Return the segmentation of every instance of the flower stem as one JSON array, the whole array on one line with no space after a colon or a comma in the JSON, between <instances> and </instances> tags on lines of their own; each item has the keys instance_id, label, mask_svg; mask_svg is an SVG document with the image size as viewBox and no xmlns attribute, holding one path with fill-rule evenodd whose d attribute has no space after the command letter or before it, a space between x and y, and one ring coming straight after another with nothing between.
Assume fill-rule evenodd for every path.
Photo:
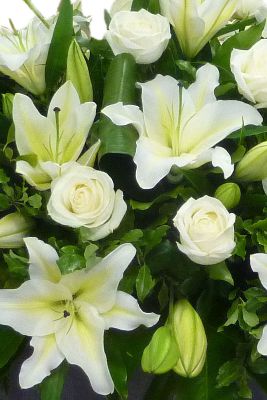
<instances>
[{"instance_id":1,"label":"flower stem","mask_svg":"<svg viewBox=\"0 0 267 400\"><path fill-rule=\"evenodd\" d=\"M31 0L23 0L25 4L29 7L39 20L48 28L49 28L49 24L48 23L45 19L43 15L41 13L34 5Z\"/></svg>"}]
</instances>

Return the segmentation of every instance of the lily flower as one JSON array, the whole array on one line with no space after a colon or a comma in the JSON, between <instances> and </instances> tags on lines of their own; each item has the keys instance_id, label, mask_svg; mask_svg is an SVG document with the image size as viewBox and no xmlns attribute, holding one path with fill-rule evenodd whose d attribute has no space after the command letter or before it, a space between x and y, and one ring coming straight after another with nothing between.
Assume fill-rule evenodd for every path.
<instances>
[{"instance_id":1,"label":"lily flower","mask_svg":"<svg viewBox=\"0 0 267 400\"><path fill-rule=\"evenodd\" d=\"M36 95L40 95L44 92L46 87L45 80L45 68L48 52L54 29L54 24L47 28L41 21L36 18L34 18L26 28L19 30L13 29L13 31L6 28L1 28L0 33L0 71L14 80L19 84L32 93Z\"/></svg>"},{"instance_id":2,"label":"lily flower","mask_svg":"<svg viewBox=\"0 0 267 400\"><path fill-rule=\"evenodd\" d=\"M214 94L214 90L219 84L219 69L207 63L197 71L196 81L186 89L181 87L180 83L170 76L157 75L153 80L139 85L142 90L142 98L143 112L135 105L123 105L121 102L107 106L101 111L117 125L133 124L139 133L134 161L137 167L136 174L137 181L142 189L151 189L163 178L168 174L173 165L183 169L196 168L210 161L214 167L219 167L223 170L225 179L233 173L233 167L229 153L223 148L218 146L213 148L216 144L224 139L232 132L248 124L259 125L262 121L262 117L256 109L249 105L240 101L224 100L217 100Z\"/></svg>"},{"instance_id":3,"label":"lily flower","mask_svg":"<svg viewBox=\"0 0 267 400\"><path fill-rule=\"evenodd\" d=\"M82 151L90 129L95 117L96 109L96 104L93 102L86 102L81 104L78 94L71 82L67 81L64 85L60 87L54 95L49 106L47 117L40 114L29 97L21 94L16 94L13 103L13 118L15 126L15 138L18 151L22 159L17 162L16 171L24 176L28 183L40 190L45 190L50 188L51 180L55 179L61 172L69 167L72 162L76 161ZM92 166L90 161L94 160L100 145L99 141L82 156L81 163L86 161L86 165Z\"/></svg>"},{"instance_id":4,"label":"lily flower","mask_svg":"<svg viewBox=\"0 0 267 400\"><path fill-rule=\"evenodd\" d=\"M65 359L70 363L80 366L88 377L94 391L100 394L106 395L113 392L114 387L107 363L104 347L104 331L111 328L129 331L134 329L141 324L150 327L158 322L159 316L153 313L145 313L140 309L136 300L130 295L118 290L118 285L125 270L135 255L135 248L130 244L124 244L120 246L90 269L78 270L66 275L62 275L57 265L58 255L52 247L37 238L26 238L25 242L29 252L30 265L29 270L30 280L26 281L18 289L0 289L0 323L11 327L24 335L32 336L31 345L34 349L33 355L23 363L20 373L19 380L21 388L29 388L41 382L55 368Z\"/></svg>"},{"instance_id":5,"label":"lily flower","mask_svg":"<svg viewBox=\"0 0 267 400\"><path fill-rule=\"evenodd\" d=\"M240 0L160 0L162 14L168 18L174 29L183 52L188 58L194 58L199 52L218 31L227 24L233 15Z\"/></svg>"}]
</instances>

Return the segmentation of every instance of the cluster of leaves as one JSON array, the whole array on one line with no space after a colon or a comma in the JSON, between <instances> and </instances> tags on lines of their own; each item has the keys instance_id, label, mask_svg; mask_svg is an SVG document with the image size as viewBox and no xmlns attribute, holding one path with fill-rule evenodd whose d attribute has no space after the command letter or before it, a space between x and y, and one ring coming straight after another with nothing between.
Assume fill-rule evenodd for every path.
<instances>
[{"instance_id":1,"label":"cluster of leaves","mask_svg":"<svg viewBox=\"0 0 267 400\"><path fill-rule=\"evenodd\" d=\"M46 211L47 195L38 193L28 186L15 172L16 151L12 122L0 111L0 212L4 214L17 209L36 220L36 235L52 245L59 253L58 264L63 274L79 269L92 267L97 261L122 243L131 242L138 250L135 262L128 268L120 285L120 289L137 296L144 309L152 310L161 314L163 324L168 316L169 294L171 287L177 300L185 296L198 311L206 328L208 340L207 362L201 374L192 380L185 379L171 373L155 378L146 395L146 399L213 400L248 399L252 396L249 387L251 379L256 379L267 391L267 386L261 376L267 373L267 361L254 350L267 317L267 294L262 288L249 266L250 253L267 250L267 199L258 184L244 185L240 202L234 211L238 216L236 227L236 253L226 262L211 268L203 268L193 263L176 249L177 233L172 225L172 220L179 206L191 196L196 198L206 194L212 195L223 179L214 168L207 166L177 175L173 172L153 190L142 191L135 182L135 167L132 160L137 134L132 126L119 127L103 116L94 124L90 142L100 137L102 144L98 162L99 168L109 173L117 187L123 190L128 203L128 212L121 225L112 235L98 242L90 243L83 228L74 230L57 226L48 217ZM185 60L174 34L160 61L148 66L137 66L131 56L124 54L114 57L106 41L77 39L83 48L90 50L90 59L88 63L94 91L94 100L99 108L120 101L129 104L138 104L139 98L135 85L137 81L145 81L153 78L156 73L168 74L182 81L186 87L194 81L197 68L205 62L211 62L220 69L221 81L215 96L224 99L239 97L229 63L232 48L247 49L260 39L263 26L250 19L232 24L221 30L217 36L233 32L232 36L221 44L216 36L193 61ZM152 335L151 331L140 329L129 333L110 332L106 337L105 346L117 393L109 398L116 399L127 399L127 383L140 363L142 352ZM34 99L44 111L52 94L64 79L68 49L73 35L72 24L72 8L69 0L63 0L49 52L46 68L47 92L42 99ZM25 249L5 251L1 254L0 284L5 288L16 288L27 278L27 255ZM0 359L1 377L5 383L11 362L25 344L24 338L7 327L0 327ZM266 136L267 126L256 128L247 127L231 135L224 143L230 148L235 162L241 159L247 149ZM64 364L40 385L41 400L59 400L68 367ZM156 13L159 9L158 0L133 0L133 10L144 8ZM1 78L0 87L2 93L19 91L14 83Z\"/></svg>"}]
</instances>

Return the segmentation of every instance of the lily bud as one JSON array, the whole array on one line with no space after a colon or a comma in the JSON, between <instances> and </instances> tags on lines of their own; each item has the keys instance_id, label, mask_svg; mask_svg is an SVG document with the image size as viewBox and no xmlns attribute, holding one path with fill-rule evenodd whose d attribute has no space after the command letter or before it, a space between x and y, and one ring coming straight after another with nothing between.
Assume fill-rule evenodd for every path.
<instances>
[{"instance_id":1,"label":"lily bud","mask_svg":"<svg viewBox=\"0 0 267 400\"><path fill-rule=\"evenodd\" d=\"M229 209L233 208L238 205L239 202L241 197L241 193L240 189L238 185L234 183L226 183L221 185L216 189L214 197L221 201L226 208Z\"/></svg>"},{"instance_id":2,"label":"lily bud","mask_svg":"<svg viewBox=\"0 0 267 400\"><path fill-rule=\"evenodd\" d=\"M180 357L173 369L177 374L184 377L193 378L197 376L201 372L205 362L207 345L207 341L205 331L201 320L198 314L186 299L182 299L174 306L173 317L173 331L178 347Z\"/></svg>"},{"instance_id":3,"label":"lily bud","mask_svg":"<svg viewBox=\"0 0 267 400\"><path fill-rule=\"evenodd\" d=\"M12 119L13 105L14 95L10 93L5 93L7 94L2 94L2 105L3 113L8 119Z\"/></svg>"},{"instance_id":4,"label":"lily bud","mask_svg":"<svg viewBox=\"0 0 267 400\"><path fill-rule=\"evenodd\" d=\"M80 48L76 40L73 40L71 44L68 52L67 65L67 74L66 78L71 81L78 93L82 103L92 101L93 97L93 91L90 77L89 72L83 53Z\"/></svg>"},{"instance_id":5,"label":"lily bud","mask_svg":"<svg viewBox=\"0 0 267 400\"><path fill-rule=\"evenodd\" d=\"M23 246L24 242L23 239L28 235L31 228L33 224L32 224L31 220L24 217L18 212L14 212L0 219L0 248L17 248Z\"/></svg>"},{"instance_id":6,"label":"lily bud","mask_svg":"<svg viewBox=\"0 0 267 400\"><path fill-rule=\"evenodd\" d=\"M249 150L242 159L237 165L235 173L237 179L244 181L259 181L265 179L267 176L266 166L267 160L267 141L264 141Z\"/></svg>"},{"instance_id":7,"label":"lily bud","mask_svg":"<svg viewBox=\"0 0 267 400\"><path fill-rule=\"evenodd\" d=\"M177 362L179 357L178 348L170 328L166 326L164 326L157 329L148 345L144 350L141 362L142 366L142 369L146 372L157 374L162 374L167 372L172 369Z\"/></svg>"}]
</instances>

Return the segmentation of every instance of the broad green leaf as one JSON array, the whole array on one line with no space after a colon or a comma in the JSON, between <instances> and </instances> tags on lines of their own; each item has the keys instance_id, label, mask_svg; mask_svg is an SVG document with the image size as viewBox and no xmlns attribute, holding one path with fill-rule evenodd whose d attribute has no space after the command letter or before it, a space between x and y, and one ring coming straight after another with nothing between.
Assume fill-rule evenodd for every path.
<instances>
[{"instance_id":1,"label":"broad green leaf","mask_svg":"<svg viewBox=\"0 0 267 400\"><path fill-rule=\"evenodd\" d=\"M64 361L57 369L53 371L51 375L46 378L40 385L40 396L41 400L61 400L61 397L63 389L65 377L67 373L68 368L66 363Z\"/></svg>"},{"instance_id":2,"label":"broad green leaf","mask_svg":"<svg viewBox=\"0 0 267 400\"><path fill-rule=\"evenodd\" d=\"M10 181L10 178L8 177L3 169L0 169L0 183L3 184L1 183L6 183Z\"/></svg>"},{"instance_id":3,"label":"broad green leaf","mask_svg":"<svg viewBox=\"0 0 267 400\"><path fill-rule=\"evenodd\" d=\"M119 395L121 400L127 400L128 396L127 377L127 370L121 353L120 346L115 346L111 336L107 334L105 338L105 348L107 355L108 363L110 372L113 380L115 388Z\"/></svg>"},{"instance_id":4,"label":"broad green leaf","mask_svg":"<svg viewBox=\"0 0 267 400\"><path fill-rule=\"evenodd\" d=\"M242 50L248 49L260 39L265 24L265 20L261 23L253 26L232 36L223 43L219 48L214 57L213 62L216 65L224 68L228 71L230 68L230 59L231 53L233 49L244 49Z\"/></svg>"},{"instance_id":5,"label":"broad green leaf","mask_svg":"<svg viewBox=\"0 0 267 400\"><path fill-rule=\"evenodd\" d=\"M255 312L248 311L245 306L244 308L243 306L242 311L243 318L245 322L248 326L253 327L257 326L259 323L259 318Z\"/></svg>"},{"instance_id":6,"label":"broad green leaf","mask_svg":"<svg viewBox=\"0 0 267 400\"><path fill-rule=\"evenodd\" d=\"M228 136L228 139L238 139L246 137L261 135L262 134L267 133L267 126L255 126L249 125L244 127L234 132Z\"/></svg>"},{"instance_id":7,"label":"broad green leaf","mask_svg":"<svg viewBox=\"0 0 267 400\"><path fill-rule=\"evenodd\" d=\"M59 80L66 71L67 59L69 47L71 43L73 31L73 7L70 0L61 0L59 11L59 15L57 20L49 50L46 64L45 73L47 90L51 90L57 84Z\"/></svg>"},{"instance_id":8,"label":"broad green leaf","mask_svg":"<svg viewBox=\"0 0 267 400\"><path fill-rule=\"evenodd\" d=\"M147 296L155 285L155 281L153 279L151 275L150 269L145 265L140 268L138 275L136 279L136 287L138 299L142 302Z\"/></svg>"},{"instance_id":9,"label":"broad green leaf","mask_svg":"<svg viewBox=\"0 0 267 400\"><path fill-rule=\"evenodd\" d=\"M221 262L221 263L214 265L208 267L208 272L211 279L215 280L219 280L224 281L228 283L233 286L234 284L234 282L231 274L225 262Z\"/></svg>"},{"instance_id":10,"label":"broad green leaf","mask_svg":"<svg viewBox=\"0 0 267 400\"><path fill-rule=\"evenodd\" d=\"M17 278L24 278L28 277L28 259L25 258L17 255L11 249L9 253L10 254L4 254L4 259L8 266L8 269L11 275Z\"/></svg>"},{"instance_id":11,"label":"broad green leaf","mask_svg":"<svg viewBox=\"0 0 267 400\"><path fill-rule=\"evenodd\" d=\"M119 102L123 102L125 104L135 104L136 90L135 86L136 82L136 64L133 57L129 54L119 54L111 62L105 80L103 107ZM101 142L101 146L99 154L100 158L109 153L118 153L133 156L135 153L136 142L138 135L135 129L131 126L118 126L112 123L108 117L102 115L97 127L97 135Z\"/></svg>"},{"instance_id":12,"label":"broad green leaf","mask_svg":"<svg viewBox=\"0 0 267 400\"><path fill-rule=\"evenodd\" d=\"M3 368L15 354L24 339L24 337L16 332L12 329L8 327L4 326L0 326L0 368Z\"/></svg>"},{"instance_id":13,"label":"broad green leaf","mask_svg":"<svg viewBox=\"0 0 267 400\"><path fill-rule=\"evenodd\" d=\"M8 197L4 194L1 194L0 192L0 211L7 210L10 206L10 201Z\"/></svg>"},{"instance_id":14,"label":"broad green leaf","mask_svg":"<svg viewBox=\"0 0 267 400\"><path fill-rule=\"evenodd\" d=\"M38 209L40 209L42 205L42 196L36 193L36 194L33 195L28 198L28 203L29 203L31 207Z\"/></svg>"},{"instance_id":15,"label":"broad green leaf","mask_svg":"<svg viewBox=\"0 0 267 400\"><path fill-rule=\"evenodd\" d=\"M235 360L228 361L221 366L218 373L217 378L217 386L218 388L230 386L229 385L236 382L236 380L240 379L242 375L244 372L244 366L239 362L241 361L237 359L233 359Z\"/></svg>"}]
</instances>

